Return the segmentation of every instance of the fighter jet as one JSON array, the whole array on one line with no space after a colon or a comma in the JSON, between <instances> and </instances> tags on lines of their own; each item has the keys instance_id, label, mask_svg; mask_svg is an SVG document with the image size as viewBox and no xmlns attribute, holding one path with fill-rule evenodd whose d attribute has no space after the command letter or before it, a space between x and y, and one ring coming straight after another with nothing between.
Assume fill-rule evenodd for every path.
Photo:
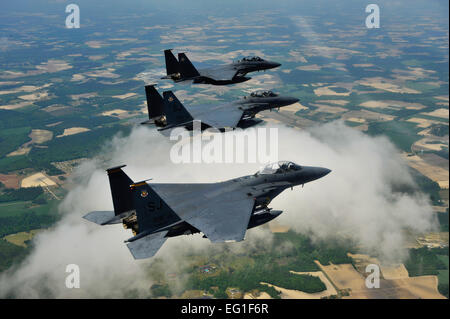
<instances>
[{"instance_id":1,"label":"fighter jet","mask_svg":"<svg viewBox=\"0 0 450 319\"><path fill-rule=\"evenodd\" d=\"M330 170L326 168L305 166L301 166L289 161L281 161L266 166L254 174L216 183L174 184L148 183L147 181L133 182L122 169L125 165L107 169L112 196L114 211L97 211L88 213L83 218L100 225L105 225L122 223L125 228L133 231L134 236L125 241L131 253L136 260L154 256L159 249L169 237L199 233L200 232L213 243L244 240L247 229L259 226L268 222L280 215L282 211L273 209L268 207L269 203L284 190L316 180L328 174Z\"/></svg>"},{"instance_id":2,"label":"fighter jet","mask_svg":"<svg viewBox=\"0 0 450 319\"><path fill-rule=\"evenodd\" d=\"M210 68L200 69L196 69L184 53L178 53L178 61L174 56L170 49L164 51L165 56L166 70L167 75L161 79L171 79L176 82L191 80L195 83L218 85L224 85L244 82L251 79L250 77L246 77L245 75L250 72L265 70L278 67L282 64L276 62L268 61L256 56L252 57L245 57L233 63Z\"/></svg>"},{"instance_id":3,"label":"fighter jet","mask_svg":"<svg viewBox=\"0 0 450 319\"><path fill-rule=\"evenodd\" d=\"M153 85L147 85L145 88L146 92L149 120L141 123L144 124L155 124L161 131L178 127L183 127L189 130L193 130L193 122L196 120L201 121L201 129L214 128L223 131L227 128L246 128L257 124L262 121L254 118L257 113L262 111L285 106L298 102L300 100L293 97L281 96L271 91L262 91L254 92L244 98L228 103L216 105L198 105L190 107L189 110L179 101L172 91L163 91L163 98L157 91Z\"/></svg>"}]
</instances>

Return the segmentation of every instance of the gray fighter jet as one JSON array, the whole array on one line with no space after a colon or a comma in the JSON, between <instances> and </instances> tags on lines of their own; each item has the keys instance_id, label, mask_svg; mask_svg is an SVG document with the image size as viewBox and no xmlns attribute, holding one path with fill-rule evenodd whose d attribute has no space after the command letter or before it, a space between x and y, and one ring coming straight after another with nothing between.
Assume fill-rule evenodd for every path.
<instances>
[{"instance_id":1,"label":"gray fighter jet","mask_svg":"<svg viewBox=\"0 0 450 319\"><path fill-rule=\"evenodd\" d=\"M145 88L146 92L149 120L141 124L153 124L158 126L160 131L170 129L177 127L183 127L189 130L193 130L193 122L196 120L201 121L201 129L203 130L211 127L223 131L227 128L246 128L258 124L262 120L255 119L255 115L259 112L289 105L300 101L297 98L279 95L270 91L264 91L254 92L244 98L228 103L216 105L198 105L190 107L189 110L179 101L172 91L164 91L162 98L153 85L147 85Z\"/></svg>"},{"instance_id":2,"label":"gray fighter jet","mask_svg":"<svg viewBox=\"0 0 450 319\"><path fill-rule=\"evenodd\" d=\"M213 243L243 240L248 229L264 224L278 216L283 212L268 207L269 203L284 190L316 180L328 174L330 170L325 168L317 167L301 166L291 162L284 161L268 165L253 175L245 176L218 183L194 184L165 184L149 183L145 181L134 183L122 169L125 165L107 169L112 196L114 211L97 211L88 213L84 218L99 225L105 225L123 223L123 227L132 229L134 236L125 241L135 259L140 259L152 257L169 237L198 233L200 232Z\"/></svg>"},{"instance_id":3,"label":"gray fighter jet","mask_svg":"<svg viewBox=\"0 0 450 319\"><path fill-rule=\"evenodd\" d=\"M166 71L167 75L161 79L171 79L176 82L191 80L195 83L218 85L224 85L243 82L252 79L249 77L244 76L250 72L265 70L278 67L282 64L276 62L268 61L256 56L252 57L245 57L233 63L210 68L200 69L196 69L184 53L178 53L178 61L171 51L171 49L163 51L165 55Z\"/></svg>"}]
</instances>

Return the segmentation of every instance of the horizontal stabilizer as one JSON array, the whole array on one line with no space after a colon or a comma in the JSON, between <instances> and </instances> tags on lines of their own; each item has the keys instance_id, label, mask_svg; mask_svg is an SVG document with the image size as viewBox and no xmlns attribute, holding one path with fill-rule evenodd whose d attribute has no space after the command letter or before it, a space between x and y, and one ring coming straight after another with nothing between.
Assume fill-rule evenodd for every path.
<instances>
[{"instance_id":1,"label":"horizontal stabilizer","mask_svg":"<svg viewBox=\"0 0 450 319\"><path fill-rule=\"evenodd\" d=\"M140 122L141 125L155 125L155 121L153 120L147 120L143 122Z\"/></svg>"},{"instance_id":2,"label":"horizontal stabilizer","mask_svg":"<svg viewBox=\"0 0 450 319\"><path fill-rule=\"evenodd\" d=\"M82 217L87 220L100 225L111 224L116 224L121 222L120 218L119 220L114 220L115 214L113 211L93 211Z\"/></svg>"},{"instance_id":3,"label":"horizontal stabilizer","mask_svg":"<svg viewBox=\"0 0 450 319\"><path fill-rule=\"evenodd\" d=\"M168 231L163 231L156 233L152 234L128 243L127 246L135 259L143 259L148 258L154 256L167 239L165 236Z\"/></svg>"}]
</instances>

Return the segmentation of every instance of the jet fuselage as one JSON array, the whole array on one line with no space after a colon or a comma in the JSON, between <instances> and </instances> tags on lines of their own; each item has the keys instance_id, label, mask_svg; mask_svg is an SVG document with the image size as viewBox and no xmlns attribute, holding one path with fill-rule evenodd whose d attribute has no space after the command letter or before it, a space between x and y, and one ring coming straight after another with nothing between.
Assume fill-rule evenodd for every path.
<instances>
[{"instance_id":1,"label":"jet fuselage","mask_svg":"<svg viewBox=\"0 0 450 319\"><path fill-rule=\"evenodd\" d=\"M240 74L244 75L250 72L261 71L263 71L281 66L281 64L276 62L263 60L261 61L240 61L232 63L233 68L235 68L238 72L238 74Z\"/></svg>"},{"instance_id":2,"label":"jet fuselage","mask_svg":"<svg viewBox=\"0 0 450 319\"><path fill-rule=\"evenodd\" d=\"M282 193L285 189L304 184L318 179L328 174L331 170L322 167L302 166L294 164L288 167L289 163L285 162L286 167L281 167L275 168L272 173L265 169L255 174L241 177L218 183L208 191L210 196L222 189L226 189L228 191L239 190L246 193L247 196L254 198L255 204L253 212L249 222L248 229L259 226L272 220L280 215L282 211L276 210L266 207L275 197ZM198 233L200 231L183 221L175 225L171 226L167 236L172 237L181 235Z\"/></svg>"},{"instance_id":3,"label":"jet fuselage","mask_svg":"<svg viewBox=\"0 0 450 319\"><path fill-rule=\"evenodd\" d=\"M247 96L242 99L235 102L235 104L245 111L244 117L253 117L259 112L275 108L279 108L285 106L293 104L299 101L299 99L293 97L285 96L277 96L271 97L272 96L264 97L257 97Z\"/></svg>"}]
</instances>

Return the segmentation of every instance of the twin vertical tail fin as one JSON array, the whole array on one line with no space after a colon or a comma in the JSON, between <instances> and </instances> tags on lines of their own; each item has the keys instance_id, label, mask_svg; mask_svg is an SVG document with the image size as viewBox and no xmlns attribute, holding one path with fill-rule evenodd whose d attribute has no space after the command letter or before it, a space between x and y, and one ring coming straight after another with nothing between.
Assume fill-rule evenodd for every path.
<instances>
[{"instance_id":1,"label":"twin vertical tail fin","mask_svg":"<svg viewBox=\"0 0 450 319\"><path fill-rule=\"evenodd\" d=\"M139 227L139 234L135 237L141 237L153 232L158 231L181 220L178 216L169 206L154 190L148 183L145 181L133 184L130 187L134 205L136 209L137 220ZM133 242L133 239L128 240Z\"/></svg>"},{"instance_id":2,"label":"twin vertical tail fin","mask_svg":"<svg viewBox=\"0 0 450 319\"><path fill-rule=\"evenodd\" d=\"M163 79L171 78L175 81L190 79L200 76L199 72L197 70L190 61L184 53L178 53L178 60L172 53L171 49L166 49L168 50L164 50L166 69L166 75Z\"/></svg>"},{"instance_id":3,"label":"twin vertical tail fin","mask_svg":"<svg viewBox=\"0 0 450 319\"><path fill-rule=\"evenodd\" d=\"M167 122L167 127L173 127L189 123L193 121L193 117L186 109L183 105L173 93L172 91L163 91L164 103L164 112L166 116Z\"/></svg>"},{"instance_id":4,"label":"twin vertical tail fin","mask_svg":"<svg viewBox=\"0 0 450 319\"><path fill-rule=\"evenodd\" d=\"M97 211L91 212L82 217L85 219L100 225L113 224L121 223L121 219L131 215L134 210L134 206L132 194L130 190L130 186L133 182L125 173L122 169L125 165L123 165L107 169L113 203L114 211Z\"/></svg>"},{"instance_id":5,"label":"twin vertical tail fin","mask_svg":"<svg viewBox=\"0 0 450 319\"><path fill-rule=\"evenodd\" d=\"M166 49L168 50L164 50L165 59L166 69L167 77L174 76L180 73L179 67L179 63L171 51L171 49Z\"/></svg>"},{"instance_id":6,"label":"twin vertical tail fin","mask_svg":"<svg viewBox=\"0 0 450 319\"><path fill-rule=\"evenodd\" d=\"M133 199L136 209L136 213L139 232L133 237L127 240L127 246L135 259L142 259L154 256L167 239L167 234L171 225L175 224L181 220L160 196L144 181L131 185L130 189L133 195Z\"/></svg>"},{"instance_id":7,"label":"twin vertical tail fin","mask_svg":"<svg viewBox=\"0 0 450 319\"><path fill-rule=\"evenodd\" d=\"M184 53L180 53L178 54L179 66L179 71L181 75L182 78L192 78L200 76L199 72L197 70L193 65L191 62Z\"/></svg>"},{"instance_id":8,"label":"twin vertical tail fin","mask_svg":"<svg viewBox=\"0 0 450 319\"><path fill-rule=\"evenodd\" d=\"M115 215L119 215L134 210L134 207L132 194L130 191L130 185L134 183L122 169L127 165L122 165L108 169L107 169L112 197Z\"/></svg>"},{"instance_id":9,"label":"twin vertical tail fin","mask_svg":"<svg viewBox=\"0 0 450 319\"><path fill-rule=\"evenodd\" d=\"M177 224L181 219L153 189L145 182L134 183L125 173L122 169L125 165L107 169L113 202L114 211L97 211L89 213L82 217L99 225L116 224L126 220L131 218L133 223L138 223L132 227L135 232L135 236L127 240L127 246L135 259L139 259L148 258L154 256L167 239L166 236L171 226ZM136 217L132 214L136 212Z\"/></svg>"},{"instance_id":10,"label":"twin vertical tail fin","mask_svg":"<svg viewBox=\"0 0 450 319\"><path fill-rule=\"evenodd\" d=\"M152 119L157 118L163 115L164 101L162 97L158 92L155 87L155 85L146 85L145 88L147 102L148 112L149 119Z\"/></svg>"}]
</instances>

